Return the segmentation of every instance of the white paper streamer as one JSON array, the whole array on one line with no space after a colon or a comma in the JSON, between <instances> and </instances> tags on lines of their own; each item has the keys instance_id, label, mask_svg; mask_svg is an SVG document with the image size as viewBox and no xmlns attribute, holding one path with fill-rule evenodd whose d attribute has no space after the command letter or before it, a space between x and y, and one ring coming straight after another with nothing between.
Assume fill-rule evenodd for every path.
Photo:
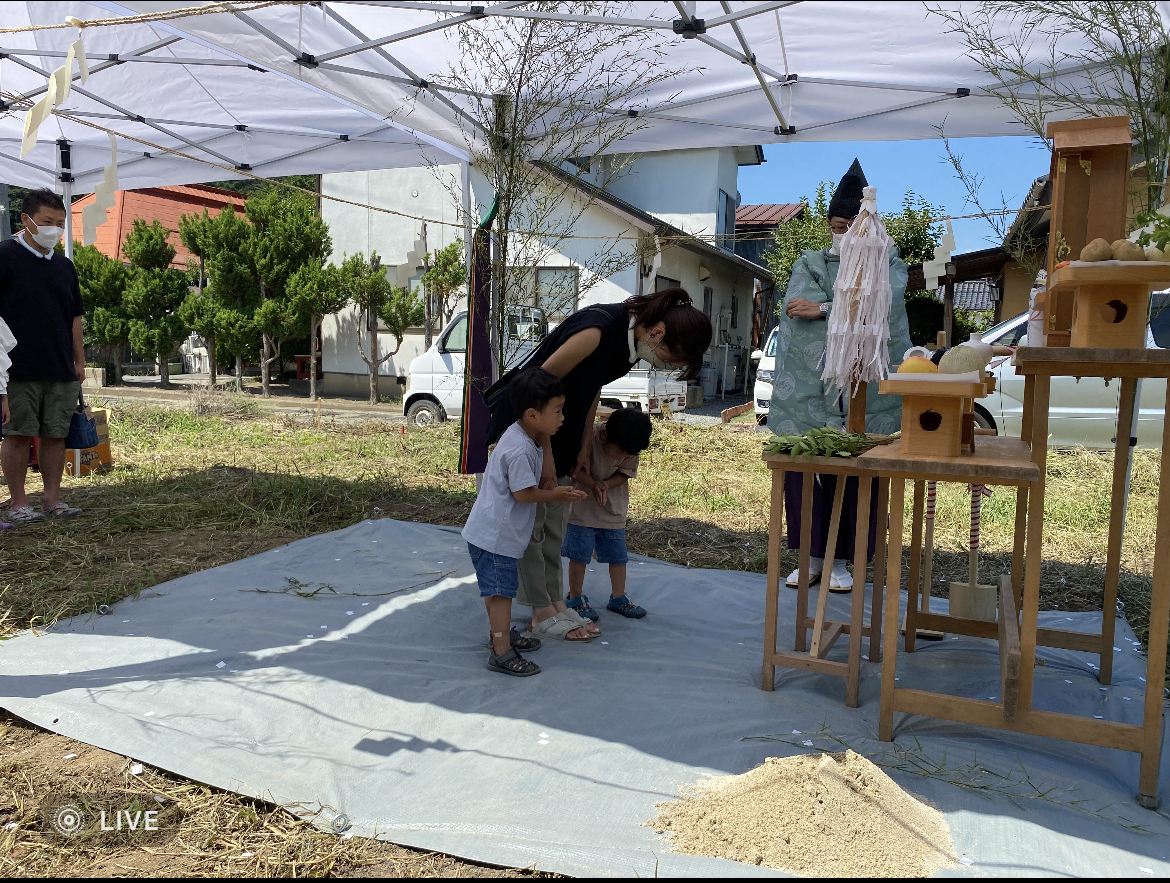
<instances>
[{"instance_id":1,"label":"white paper streamer","mask_svg":"<svg viewBox=\"0 0 1170 883\"><path fill-rule=\"evenodd\" d=\"M829 316L823 379L851 397L861 381L877 381L888 376L889 309L893 298L889 278L889 249L894 243L887 233L876 209L876 187L865 187L860 212L842 241L839 271L835 281L833 306Z\"/></svg>"},{"instance_id":2,"label":"white paper streamer","mask_svg":"<svg viewBox=\"0 0 1170 883\"><path fill-rule=\"evenodd\" d=\"M111 149L110 163L104 167L103 181L95 187L95 200L82 209L83 245L92 245L96 240L97 227L107 220L107 210L115 205L116 199L115 194L118 188L117 165L117 144L115 134L108 133Z\"/></svg>"},{"instance_id":3,"label":"white paper streamer","mask_svg":"<svg viewBox=\"0 0 1170 883\"><path fill-rule=\"evenodd\" d=\"M80 31L78 37L70 46L64 64L55 70L50 75L46 93L26 114L21 147L21 158L25 157L35 145L39 128L50 115L53 109L61 104L68 98L70 92L74 60L78 63L79 78L83 84L88 80L89 70ZM68 17L66 22L79 27L80 21L74 17Z\"/></svg>"}]
</instances>

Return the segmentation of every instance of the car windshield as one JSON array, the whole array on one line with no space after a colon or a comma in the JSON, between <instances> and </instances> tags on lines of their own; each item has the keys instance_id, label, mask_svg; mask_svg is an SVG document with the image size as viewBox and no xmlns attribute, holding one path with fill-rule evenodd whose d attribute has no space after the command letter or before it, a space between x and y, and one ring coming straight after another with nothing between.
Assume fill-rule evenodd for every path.
<instances>
[{"instance_id":1,"label":"car windshield","mask_svg":"<svg viewBox=\"0 0 1170 883\"><path fill-rule=\"evenodd\" d=\"M982 338L984 342L992 345L1009 346L1019 346L1022 339L1027 332L1026 313L1002 323L983 333Z\"/></svg>"},{"instance_id":2,"label":"car windshield","mask_svg":"<svg viewBox=\"0 0 1170 883\"><path fill-rule=\"evenodd\" d=\"M467 347L468 325L467 316L463 314L450 329L444 342L444 351L453 353L462 352L466 352Z\"/></svg>"},{"instance_id":3,"label":"car windshield","mask_svg":"<svg viewBox=\"0 0 1170 883\"><path fill-rule=\"evenodd\" d=\"M764 351L764 357L773 357L776 355L777 335L778 328L772 331L767 340Z\"/></svg>"}]
</instances>

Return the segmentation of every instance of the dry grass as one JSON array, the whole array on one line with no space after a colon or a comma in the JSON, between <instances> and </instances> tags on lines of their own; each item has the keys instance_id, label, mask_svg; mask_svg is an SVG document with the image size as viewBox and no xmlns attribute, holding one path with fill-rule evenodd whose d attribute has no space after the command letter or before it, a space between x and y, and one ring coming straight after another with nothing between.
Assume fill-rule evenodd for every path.
<instances>
[{"instance_id":1,"label":"dry grass","mask_svg":"<svg viewBox=\"0 0 1170 883\"><path fill-rule=\"evenodd\" d=\"M32 525L0 536L0 634L84 612L179 576L251 555L299 537L344 527L374 515L451 525L463 523L474 500L474 480L457 474L457 425L418 429L380 423L315 426L290 420L257 419L230 399L212 396L181 411L127 406L112 413L110 429L117 467L105 475L66 480L65 498L87 510L80 520ZM125 774L125 760L9 719L0 744L0 823L18 822L16 830L0 833L0 867L12 875L276 875L481 876L500 872L385 844L322 833L278 808L149 770L137 778ZM766 564L769 473L760 461L760 437L749 423L707 428L660 423L631 490L630 551L695 566L764 572ZM1067 609L1100 609L1111 461L1105 454L1055 453L1049 461L1042 605ZM93 790L131 789L168 796L183 807L183 831L165 851L100 847L71 850L38 838L30 821L40 798L52 792L84 787ZM1136 459L1121 589L1128 619L1145 642L1160 454L1142 450ZM965 579L968 500L963 487L940 485L935 573L941 579ZM990 581L1010 560L1014 494L998 489L984 507L984 581ZM96 759L82 775L60 762L70 752ZM795 566L795 555L785 552L784 569Z\"/></svg>"}]
</instances>

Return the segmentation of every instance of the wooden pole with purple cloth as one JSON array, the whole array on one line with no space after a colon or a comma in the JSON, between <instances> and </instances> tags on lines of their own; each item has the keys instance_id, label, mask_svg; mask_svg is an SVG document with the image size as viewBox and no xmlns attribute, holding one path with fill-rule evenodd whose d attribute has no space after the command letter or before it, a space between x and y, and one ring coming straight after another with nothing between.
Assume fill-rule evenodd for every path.
<instances>
[{"instance_id":1,"label":"wooden pole with purple cloth","mask_svg":"<svg viewBox=\"0 0 1170 883\"><path fill-rule=\"evenodd\" d=\"M460 470L462 474L476 474L484 471L487 461L487 435L491 416L482 396L494 381L490 332L491 314L491 229L498 211L498 195L487 214L473 234L468 305L468 335L465 368L463 410L461 424Z\"/></svg>"}]
</instances>

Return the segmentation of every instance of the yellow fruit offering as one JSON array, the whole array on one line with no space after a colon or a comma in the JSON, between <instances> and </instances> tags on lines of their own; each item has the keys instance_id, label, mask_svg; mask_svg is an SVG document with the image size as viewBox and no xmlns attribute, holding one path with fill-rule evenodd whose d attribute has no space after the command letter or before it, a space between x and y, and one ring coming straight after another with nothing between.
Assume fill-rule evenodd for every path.
<instances>
[{"instance_id":1,"label":"yellow fruit offering","mask_svg":"<svg viewBox=\"0 0 1170 883\"><path fill-rule=\"evenodd\" d=\"M901 374L906 373L925 373L938 374L938 368L931 360L918 356L912 356L904 360L904 361L899 367L897 373Z\"/></svg>"}]
</instances>

